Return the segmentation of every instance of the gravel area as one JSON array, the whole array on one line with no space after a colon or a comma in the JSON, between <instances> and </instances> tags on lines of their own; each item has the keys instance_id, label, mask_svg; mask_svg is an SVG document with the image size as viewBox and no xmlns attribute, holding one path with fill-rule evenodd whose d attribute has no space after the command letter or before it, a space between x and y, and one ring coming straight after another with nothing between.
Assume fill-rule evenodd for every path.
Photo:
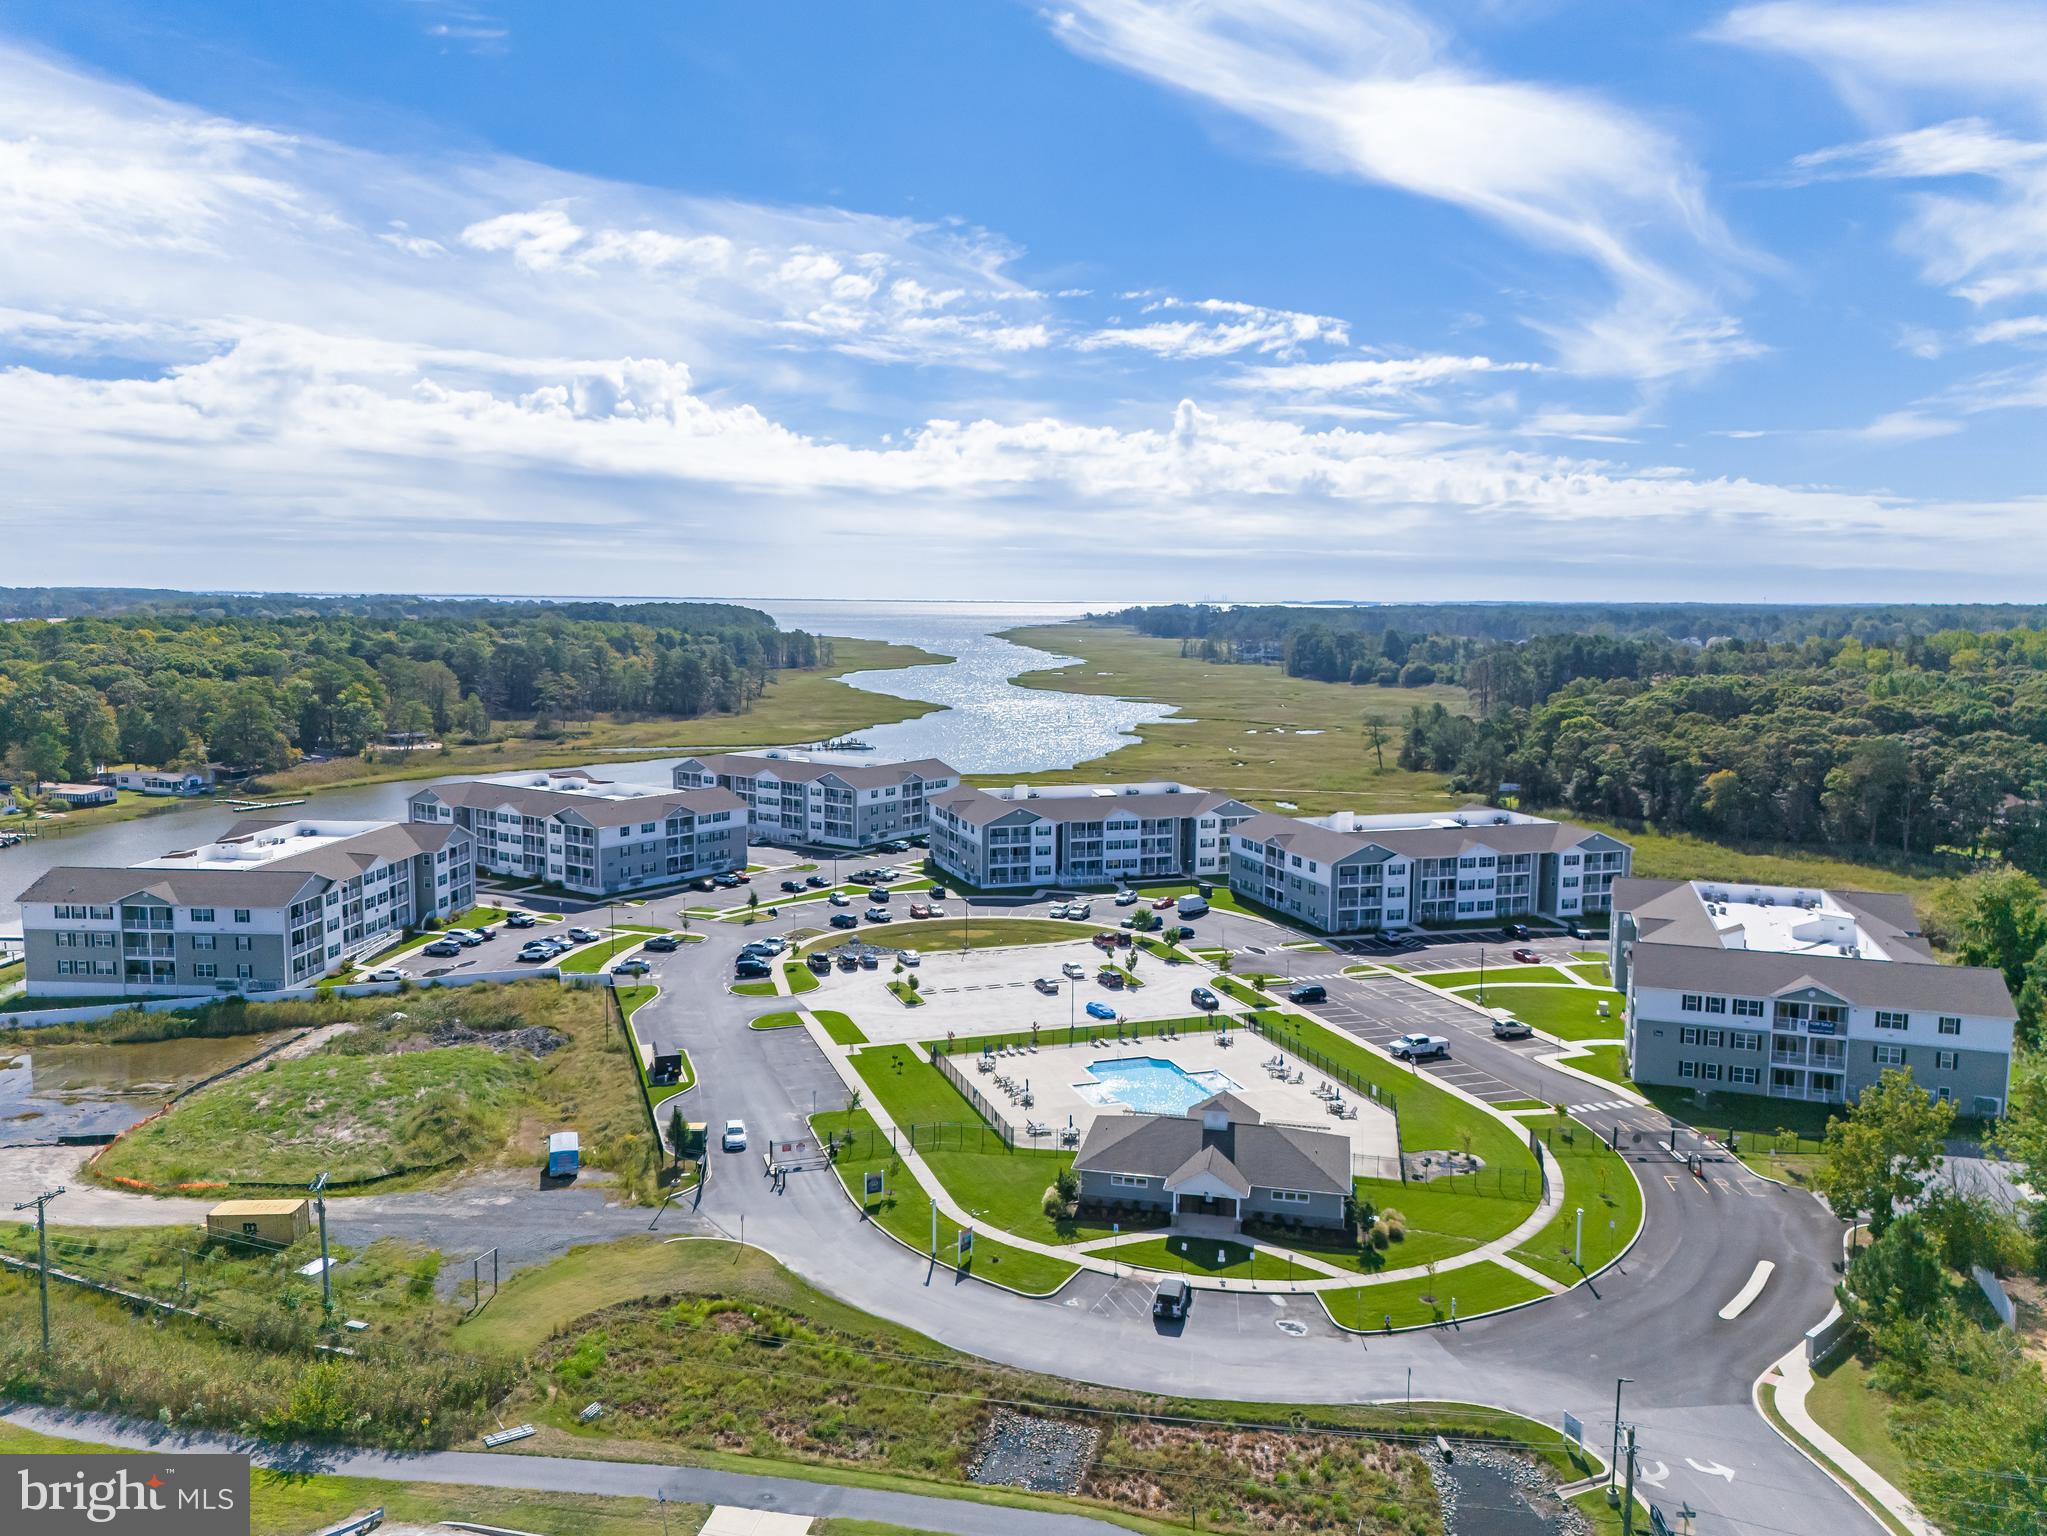
<instances>
[{"instance_id":1,"label":"gravel area","mask_svg":"<svg viewBox=\"0 0 2047 1536\"><path fill-rule=\"evenodd\" d=\"M1098 1429L1063 1421L1034 1417L999 1409L989 1423L968 1473L970 1480L979 1484L1012 1486L1036 1491L1069 1494L1077 1492L1096 1454L1100 1437Z\"/></svg>"}]
</instances>

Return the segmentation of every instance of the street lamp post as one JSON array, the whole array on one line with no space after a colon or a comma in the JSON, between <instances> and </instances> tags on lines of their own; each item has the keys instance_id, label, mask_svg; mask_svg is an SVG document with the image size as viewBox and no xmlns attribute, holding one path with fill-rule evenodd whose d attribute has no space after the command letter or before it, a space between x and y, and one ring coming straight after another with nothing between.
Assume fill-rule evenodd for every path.
<instances>
[{"instance_id":1,"label":"street lamp post","mask_svg":"<svg viewBox=\"0 0 2047 1536\"><path fill-rule=\"evenodd\" d=\"M1620 1453L1621 1425L1621 1401L1623 1385L1631 1383L1633 1378L1619 1377L1616 1382L1613 1447L1613 1453L1609 1469L1609 1486L1613 1485L1617 1479Z\"/></svg>"}]
</instances>

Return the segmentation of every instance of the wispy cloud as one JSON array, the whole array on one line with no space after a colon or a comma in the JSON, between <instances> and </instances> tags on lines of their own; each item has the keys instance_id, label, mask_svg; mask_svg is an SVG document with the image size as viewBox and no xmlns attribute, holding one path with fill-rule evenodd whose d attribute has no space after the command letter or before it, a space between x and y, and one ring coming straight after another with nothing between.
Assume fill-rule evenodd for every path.
<instances>
[{"instance_id":1,"label":"wispy cloud","mask_svg":"<svg viewBox=\"0 0 2047 1536\"><path fill-rule=\"evenodd\" d=\"M1341 346L1349 344L1349 329L1343 321L1329 317L1214 298L1189 301L1165 296L1146 299L1142 315L1175 315L1181 318L1144 320L1134 324L1111 324L1079 336L1074 345L1082 351L1128 348L1172 359L1210 359L1244 352L1291 355L1313 342Z\"/></svg>"},{"instance_id":2,"label":"wispy cloud","mask_svg":"<svg viewBox=\"0 0 2047 1536\"><path fill-rule=\"evenodd\" d=\"M1448 39L1418 13L1388 0L1210 0L1196 7L1153 0L1076 0L1050 15L1054 34L1081 53L1213 103L1265 127L1288 154L1318 169L1457 204L1537 247L1585 259L1606 275L1612 294L1604 309L1572 319L1532 314L1527 322L1552 338L1566 368L1652 380L1705 367L1756 349L1712 296L1720 265L1737 253L1706 199L1700 174L1660 128L1587 92L1495 76L1459 61Z\"/></svg>"},{"instance_id":3,"label":"wispy cloud","mask_svg":"<svg viewBox=\"0 0 2047 1536\"><path fill-rule=\"evenodd\" d=\"M1230 381L1235 387L1282 394L1383 397L1407 395L1436 386L1481 375L1537 372L1540 365L1527 362L1498 362L1483 356L1434 355L1414 358L1360 358L1244 368Z\"/></svg>"}]
</instances>

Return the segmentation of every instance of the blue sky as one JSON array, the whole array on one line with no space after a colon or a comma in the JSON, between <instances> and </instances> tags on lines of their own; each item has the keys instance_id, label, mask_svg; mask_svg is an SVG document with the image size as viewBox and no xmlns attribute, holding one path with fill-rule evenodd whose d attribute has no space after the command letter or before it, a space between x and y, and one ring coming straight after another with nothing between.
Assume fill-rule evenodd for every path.
<instances>
[{"instance_id":1,"label":"blue sky","mask_svg":"<svg viewBox=\"0 0 2047 1536\"><path fill-rule=\"evenodd\" d=\"M589 7L384 0L329 7L0 4L0 534L11 553L0 580L471 591L1065 599L1350 597L2035 598L2047 564L2047 14L2038 5L1769 3L1718 8L1536 0L1207 0L669 2Z\"/></svg>"}]
</instances>

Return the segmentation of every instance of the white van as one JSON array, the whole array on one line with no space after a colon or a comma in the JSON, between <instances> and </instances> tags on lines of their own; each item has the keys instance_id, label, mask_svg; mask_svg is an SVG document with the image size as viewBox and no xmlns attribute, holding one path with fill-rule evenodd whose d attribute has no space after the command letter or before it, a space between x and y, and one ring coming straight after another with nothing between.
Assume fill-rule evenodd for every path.
<instances>
[{"instance_id":1,"label":"white van","mask_svg":"<svg viewBox=\"0 0 2047 1536\"><path fill-rule=\"evenodd\" d=\"M1210 909L1208 901L1198 894L1187 894L1179 897L1176 903L1177 915L1184 919L1205 915Z\"/></svg>"}]
</instances>

